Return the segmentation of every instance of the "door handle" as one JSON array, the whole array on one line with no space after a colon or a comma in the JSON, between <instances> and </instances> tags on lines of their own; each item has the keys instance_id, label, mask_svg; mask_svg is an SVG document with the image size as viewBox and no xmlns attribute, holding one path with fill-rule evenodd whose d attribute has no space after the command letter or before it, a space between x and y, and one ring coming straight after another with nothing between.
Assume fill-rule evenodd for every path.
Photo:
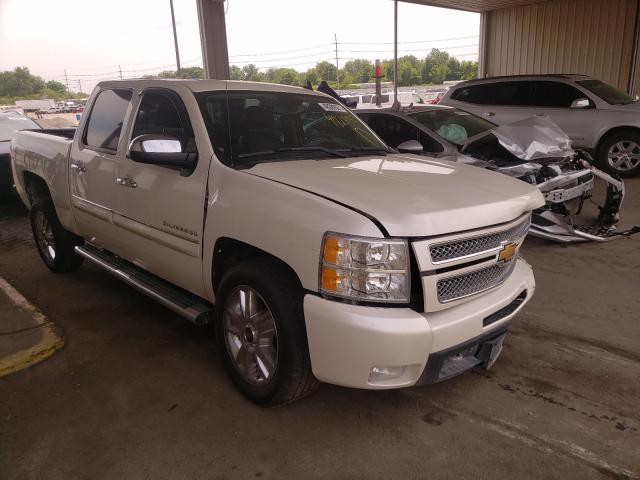
<instances>
[{"instance_id":1,"label":"door handle","mask_svg":"<svg viewBox=\"0 0 640 480\"><path fill-rule=\"evenodd\" d=\"M117 177L116 179L116 183L122 186L124 186L130 188L136 188L137 184L134 179L133 179L129 177Z\"/></svg>"},{"instance_id":2,"label":"door handle","mask_svg":"<svg viewBox=\"0 0 640 480\"><path fill-rule=\"evenodd\" d=\"M76 163L71 163L70 168L76 173L82 173L86 172L86 168L82 162L74 162Z\"/></svg>"},{"instance_id":3,"label":"door handle","mask_svg":"<svg viewBox=\"0 0 640 480\"><path fill-rule=\"evenodd\" d=\"M485 112L484 115L487 116L495 116L495 113L493 112Z\"/></svg>"}]
</instances>

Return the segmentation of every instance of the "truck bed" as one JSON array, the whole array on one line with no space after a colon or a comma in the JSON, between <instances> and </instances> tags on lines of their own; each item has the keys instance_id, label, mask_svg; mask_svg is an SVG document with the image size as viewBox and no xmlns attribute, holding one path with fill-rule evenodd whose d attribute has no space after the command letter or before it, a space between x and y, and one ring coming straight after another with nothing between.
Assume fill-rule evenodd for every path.
<instances>
[{"instance_id":1,"label":"truck bed","mask_svg":"<svg viewBox=\"0 0 640 480\"><path fill-rule=\"evenodd\" d=\"M28 130L30 131L43 134L56 136L63 137L67 139L72 140L74 136L76 131L76 127L70 127L68 128L54 128L35 130Z\"/></svg>"}]
</instances>

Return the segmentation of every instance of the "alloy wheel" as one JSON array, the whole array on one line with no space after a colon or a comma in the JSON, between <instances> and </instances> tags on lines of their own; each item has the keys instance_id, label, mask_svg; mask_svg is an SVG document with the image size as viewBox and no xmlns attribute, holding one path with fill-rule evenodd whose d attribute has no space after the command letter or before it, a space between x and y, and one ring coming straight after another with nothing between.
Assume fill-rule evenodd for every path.
<instances>
[{"instance_id":1,"label":"alloy wheel","mask_svg":"<svg viewBox=\"0 0 640 480\"><path fill-rule=\"evenodd\" d=\"M633 141L622 140L612 145L609 150L608 155L608 162L611 167L619 171L631 171L640 165L640 145Z\"/></svg>"},{"instance_id":2,"label":"alloy wheel","mask_svg":"<svg viewBox=\"0 0 640 480\"><path fill-rule=\"evenodd\" d=\"M50 262L55 261L56 255L56 245L52 227L45 214L41 211L37 211L35 218L35 232L36 240L40 248L40 249Z\"/></svg>"},{"instance_id":3,"label":"alloy wheel","mask_svg":"<svg viewBox=\"0 0 640 480\"><path fill-rule=\"evenodd\" d=\"M253 385L264 385L270 382L276 371L278 359L277 329L273 315L265 301L257 291L247 286L239 286L232 291L228 298L223 315L223 324L226 344L230 357L235 368L246 381Z\"/></svg>"}]
</instances>

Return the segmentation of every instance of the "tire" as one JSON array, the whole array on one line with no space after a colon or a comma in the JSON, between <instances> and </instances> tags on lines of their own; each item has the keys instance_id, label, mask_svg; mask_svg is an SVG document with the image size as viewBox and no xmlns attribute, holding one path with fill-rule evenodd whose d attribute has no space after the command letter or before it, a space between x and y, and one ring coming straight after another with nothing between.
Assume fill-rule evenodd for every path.
<instances>
[{"instance_id":1,"label":"tire","mask_svg":"<svg viewBox=\"0 0 640 480\"><path fill-rule=\"evenodd\" d=\"M216 341L226 369L238 389L254 403L264 406L278 406L293 402L313 392L319 383L312 374L302 305L303 291L297 280L286 267L268 258L258 258L243 262L233 267L224 275L218 288L215 327Z\"/></svg>"},{"instance_id":2,"label":"tire","mask_svg":"<svg viewBox=\"0 0 640 480\"><path fill-rule=\"evenodd\" d=\"M35 242L39 253L46 266L55 273L63 273L73 271L82 265L84 259L75 253L74 247L82 242L80 238L65 230L60 223L54 208L49 200L37 199L32 205L30 212L30 220Z\"/></svg>"},{"instance_id":3,"label":"tire","mask_svg":"<svg viewBox=\"0 0 640 480\"><path fill-rule=\"evenodd\" d=\"M640 132L630 130L626 130L611 135L605 138L600 147L598 158L599 164L604 170L622 177L632 177L640 173Z\"/></svg>"}]
</instances>

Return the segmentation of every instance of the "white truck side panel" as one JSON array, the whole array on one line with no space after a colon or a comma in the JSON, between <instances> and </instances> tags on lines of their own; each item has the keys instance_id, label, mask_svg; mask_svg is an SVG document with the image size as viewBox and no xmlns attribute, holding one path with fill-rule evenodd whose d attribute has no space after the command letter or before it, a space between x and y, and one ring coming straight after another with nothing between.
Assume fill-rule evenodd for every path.
<instances>
[{"instance_id":1,"label":"white truck side panel","mask_svg":"<svg viewBox=\"0 0 640 480\"><path fill-rule=\"evenodd\" d=\"M31 206L25 188L25 172L29 172L43 179L49 188L56 211L61 223L67 230L78 233L71 205L69 190L68 159L72 141L63 137L28 131L15 132L12 138L12 161L14 176L14 181L18 193L25 205Z\"/></svg>"}]
</instances>

